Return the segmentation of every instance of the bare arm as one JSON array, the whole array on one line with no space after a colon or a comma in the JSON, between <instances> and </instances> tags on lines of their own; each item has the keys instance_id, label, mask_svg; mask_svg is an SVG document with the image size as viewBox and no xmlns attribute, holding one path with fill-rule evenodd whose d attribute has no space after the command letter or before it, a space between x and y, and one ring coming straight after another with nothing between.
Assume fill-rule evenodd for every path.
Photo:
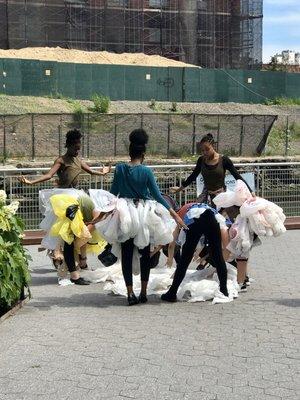
<instances>
[{"instance_id":1,"label":"bare arm","mask_svg":"<svg viewBox=\"0 0 300 400\"><path fill-rule=\"evenodd\" d=\"M170 188L170 192L175 194L176 193L183 191L184 189L197 179L198 176L201 172L201 168L203 156L200 156L195 167L193 171L187 179L182 182L182 186L179 187L175 186Z\"/></svg>"},{"instance_id":2,"label":"bare arm","mask_svg":"<svg viewBox=\"0 0 300 400\"><path fill-rule=\"evenodd\" d=\"M32 185L50 180L57 172L61 166L62 164L61 160L59 157L54 163L54 164L50 170L45 174L39 178L36 179L31 181L32 180L29 180L23 176L22 176L19 178L20 182L25 184Z\"/></svg>"},{"instance_id":3,"label":"bare arm","mask_svg":"<svg viewBox=\"0 0 300 400\"><path fill-rule=\"evenodd\" d=\"M99 171L94 170L90 168L90 166L83 161L81 161L81 166L84 171L92 175L98 175L103 176L107 174L111 171L111 165L104 167Z\"/></svg>"},{"instance_id":4,"label":"bare arm","mask_svg":"<svg viewBox=\"0 0 300 400\"><path fill-rule=\"evenodd\" d=\"M178 238L180 232L180 228L177 226L174 231L173 234L173 240L168 246L168 258L166 264L167 266L171 268L173 264L173 260L175 251L176 242Z\"/></svg>"}]
</instances>

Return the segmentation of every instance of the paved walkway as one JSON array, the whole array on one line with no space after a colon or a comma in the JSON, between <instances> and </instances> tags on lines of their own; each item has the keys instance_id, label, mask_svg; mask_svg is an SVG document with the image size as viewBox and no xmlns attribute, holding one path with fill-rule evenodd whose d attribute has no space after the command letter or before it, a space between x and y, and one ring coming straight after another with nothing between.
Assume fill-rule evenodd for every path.
<instances>
[{"instance_id":1,"label":"paved walkway","mask_svg":"<svg viewBox=\"0 0 300 400\"><path fill-rule=\"evenodd\" d=\"M0 358L0 400L66 400L126 399L193 400L255 400L300 400L299 375L299 299L300 231L291 231L281 238L269 240L262 247L254 249L251 263L253 267L251 274L256 280L249 291L232 303L212 306L210 302L191 304L184 303L164 304L152 297L149 304L126 308L123 298L102 294L102 285L92 285L88 287L57 287L55 276L45 255L37 253L37 248L31 246L33 275L32 290L34 298L15 316L0 324L1 353Z\"/></svg>"}]
</instances>

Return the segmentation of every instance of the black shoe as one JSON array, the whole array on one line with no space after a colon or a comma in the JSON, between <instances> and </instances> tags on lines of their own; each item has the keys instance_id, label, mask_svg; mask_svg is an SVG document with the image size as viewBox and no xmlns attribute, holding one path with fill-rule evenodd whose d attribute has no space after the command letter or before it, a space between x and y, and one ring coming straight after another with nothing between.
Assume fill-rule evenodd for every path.
<instances>
[{"instance_id":1,"label":"black shoe","mask_svg":"<svg viewBox=\"0 0 300 400\"><path fill-rule=\"evenodd\" d=\"M244 285L249 286L251 285L250 281L249 276L246 275L245 282L244 280Z\"/></svg>"},{"instance_id":2,"label":"black shoe","mask_svg":"<svg viewBox=\"0 0 300 400\"><path fill-rule=\"evenodd\" d=\"M134 293L130 293L132 294L128 295L127 299L128 301L128 305L130 306L138 304L139 302L138 298L136 297Z\"/></svg>"},{"instance_id":3,"label":"black shoe","mask_svg":"<svg viewBox=\"0 0 300 400\"><path fill-rule=\"evenodd\" d=\"M147 303L148 300L146 295L141 293L139 296L139 302L142 303Z\"/></svg>"},{"instance_id":4,"label":"black shoe","mask_svg":"<svg viewBox=\"0 0 300 400\"><path fill-rule=\"evenodd\" d=\"M90 285L90 282L87 281L83 278L81 277L77 279L76 280L71 278L70 281L75 284L80 285Z\"/></svg>"},{"instance_id":5,"label":"black shoe","mask_svg":"<svg viewBox=\"0 0 300 400\"><path fill-rule=\"evenodd\" d=\"M169 302L176 302L177 300L177 296L173 294L168 291L168 292L165 293L161 295L161 300Z\"/></svg>"}]
</instances>

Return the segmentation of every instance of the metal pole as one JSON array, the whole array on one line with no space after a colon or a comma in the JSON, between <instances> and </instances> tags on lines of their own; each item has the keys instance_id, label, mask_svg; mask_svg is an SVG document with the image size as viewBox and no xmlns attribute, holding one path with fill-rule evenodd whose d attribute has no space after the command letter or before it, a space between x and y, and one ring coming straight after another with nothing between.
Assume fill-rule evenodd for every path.
<instances>
[{"instance_id":1,"label":"metal pole","mask_svg":"<svg viewBox=\"0 0 300 400\"><path fill-rule=\"evenodd\" d=\"M6 11L5 9L6 19L6 48L8 49L10 48L9 33L9 21L8 4L8 0L6 0Z\"/></svg>"},{"instance_id":2,"label":"metal pole","mask_svg":"<svg viewBox=\"0 0 300 400\"><path fill-rule=\"evenodd\" d=\"M141 129L143 129L144 125L144 116L142 112L141 117Z\"/></svg>"},{"instance_id":3,"label":"metal pole","mask_svg":"<svg viewBox=\"0 0 300 400\"><path fill-rule=\"evenodd\" d=\"M61 156L62 140L61 130L62 122L62 115L60 115L60 122L58 126L58 141L59 145L58 143L59 148L58 150L59 156Z\"/></svg>"},{"instance_id":4,"label":"metal pole","mask_svg":"<svg viewBox=\"0 0 300 400\"><path fill-rule=\"evenodd\" d=\"M167 140L167 157L169 157L170 148L170 144L171 130L170 118L170 114L168 114L168 125Z\"/></svg>"},{"instance_id":5,"label":"metal pole","mask_svg":"<svg viewBox=\"0 0 300 400\"><path fill-rule=\"evenodd\" d=\"M219 153L219 149L220 133L220 117L218 114L218 120L217 135L217 150Z\"/></svg>"},{"instance_id":6,"label":"metal pole","mask_svg":"<svg viewBox=\"0 0 300 400\"><path fill-rule=\"evenodd\" d=\"M260 177L261 171L259 165L257 168L257 177L256 182L257 186L258 187L254 188L254 190L259 197L260 195L260 179L261 181Z\"/></svg>"},{"instance_id":7,"label":"metal pole","mask_svg":"<svg viewBox=\"0 0 300 400\"><path fill-rule=\"evenodd\" d=\"M84 120L84 114L82 115L80 115L79 124L79 128L81 132L82 130L82 157L85 158L85 137Z\"/></svg>"},{"instance_id":8,"label":"metal pole","mask_svg":"<svg viewBox=\"0 0 300 400\"><path fill-rule=\"evenodd\" d=\"M90 156L90 116L91 115L87 114L87 127L86 131L87 135L87 157L89 160Z\"/></svg>"},{"instance_id":9,"label":"metal pole","mask_svg":"<svg viewBox=\"0 0 300 400\"><path fill-rule=\"evenodd\" d=\"M2 161L4 166L6 163L7 152L6 149L6 119L4 115L2 119L3 121L3 159Z\"/></svg>"},{"instance_id":10,"label":"metal pole","mask_svg":"<svg viewBox=\"0 0 300 400\"><path fill-rule=\"evenodd\" d=\"M193 128L192 145L192 155L195 155L195 148L196 132L196 114L193 114Z\"/></svg>"},{"instance_id":11,"label":"metal pole","mask_svg":"<svg viewBox=\"0 0 300 400\"><path fill-rule=\"evenodd\" d=\"M290 134L289 125L289 117L287 116L286 120L286 124L285 141L285 156L288 156L289 144L289 132Z\"/></svg>"},{"instance_id":12,"label":"metal pole","mask_svg":"<svg viewBox=\"0 0 300 400\"><path fill-rule=\"evenodd\" d=\"M31 117L31 126L32 142L32 161L35 161L35 133L34 118L34 114L32 114Z\"/></svg>"},{"instance_id":13,"label":"metal pole","mask_svg":"<svg viewBox=\"0 0 300 400\"><path fill-rule=\"evenodd\" d=\"M239 156L241 156L242 155L243 145L244 127L244 116L241 116L241 122L240 139Z\"/></svg>"},{"instance_id":14,"label":"metal pole","mask_svg":"<svg viewBox=\"0 0 300 400\"><path fill-rule=\"evenodd\" d=\"M114 156L118 155L117 154L117 117L115 114L114 119Z\"/></svg>"}]
</instances>

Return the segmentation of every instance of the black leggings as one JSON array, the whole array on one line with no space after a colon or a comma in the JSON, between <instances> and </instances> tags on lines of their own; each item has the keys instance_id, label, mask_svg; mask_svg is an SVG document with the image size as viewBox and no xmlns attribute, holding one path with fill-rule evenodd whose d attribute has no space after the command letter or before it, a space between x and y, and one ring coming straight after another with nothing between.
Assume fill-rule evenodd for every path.
<instances>
[{"instance_id":1,"label":"black leggings","mask_svg":"<svg viewBox=\"0 0 300 400\"><path fill-rule=\"evenodd\" d=\"M69 272L75 272L76 270L75 260L74 251L74 242L73 242L69 245L68 243L64 242L64 259L67 266Z\"/></svg>"},{"instance_id":2,"label":"black leggings","mask_svg":"<svg viewBox=\"0 0 300 400\"><path fill-rule=\"evenodd\" d=\"M125 242L121 244L121 258L122 270L126 286L133 286L132 269L133 254L134 248L134 244L133 239L130 239ZM141 255L140 262L140 267L141 281L148 282L150 273L150 245L139 251Z\"/></svg>"},{"instance_id":3,"label":"black leggings","mask_svg":"<svg viewBox=\"0 0 300 400\"><path fill-rule=\"evenodd\" d=\"M194 220L194 223L189 226L189 229L186 234L186 243L183 245L181 257L176 269L172 285L169 291L173 294L176 294L181 283L185 276L188 267L193 257L197 245L201 236L204 235L209 246L210 259L212 264L216 269L220 283L220 291L226 296L228 296L227 285L227 270L222 251L221 234L219 225L215 218L214 213L210 210L206 210L199 218Z\"/></svg>"}]
</instances>

